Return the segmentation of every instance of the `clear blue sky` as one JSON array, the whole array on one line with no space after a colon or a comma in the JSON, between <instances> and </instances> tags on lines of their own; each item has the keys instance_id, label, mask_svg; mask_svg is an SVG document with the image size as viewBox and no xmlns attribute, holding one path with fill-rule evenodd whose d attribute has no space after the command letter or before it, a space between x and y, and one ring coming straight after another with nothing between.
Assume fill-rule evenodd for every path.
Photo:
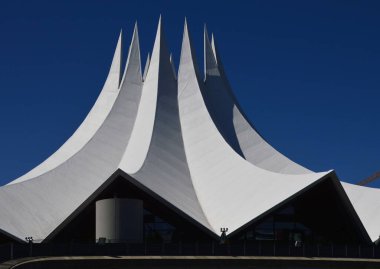
<instances>
[{"instance_id":1,"label":"clear blue sky","mask_svg":"<svg viewBox=\"0 0 380 269\"><path fill-rule=\"evenodd\" d=\"M184 17L187 16L198 58L203 56L203 23L207 23L210 32L215 33L226 71L237 97L246 113L264 137L277 149L295 161L315 171L334 169L342 180L356 182L380 169L380 1L263 1L95 1L25 1L0 1L0 186L28 171L53 153L77 128L95 101L105 79L120 29L123 28L125 40L129 42L136 19L139 24L143 60L152 48L158 17L162 13L168 43L178 64Z\"/></svg>"}]
</instances>

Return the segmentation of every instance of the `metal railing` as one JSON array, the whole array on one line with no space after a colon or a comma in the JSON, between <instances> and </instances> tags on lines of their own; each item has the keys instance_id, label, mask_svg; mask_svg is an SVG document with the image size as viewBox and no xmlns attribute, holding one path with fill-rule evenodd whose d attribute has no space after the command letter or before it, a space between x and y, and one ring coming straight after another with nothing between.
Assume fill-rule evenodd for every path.
<instances>
[{"instance_id":1,"label":"metal railing","mask_svg":"<svg viewBox=\"0 0 380 269\"><path fill-rule=\"evenodd\" d=\"M326 244L304 244L297 247L293 244L271 241L259 241L257 242L243 242L220 245L216 242L174 243L145 243L139 244L117 243L99 244L91 243L67 243L63 244L55 243L28 244L14 243L9 243L0 245L0 262L8 260L26 257L49 256L102 256L106 255L115 256L190 256L271 256L300 257L319 257L380 258L380 247L373 245L348 245Z\"/></svg>"}]
</instances>

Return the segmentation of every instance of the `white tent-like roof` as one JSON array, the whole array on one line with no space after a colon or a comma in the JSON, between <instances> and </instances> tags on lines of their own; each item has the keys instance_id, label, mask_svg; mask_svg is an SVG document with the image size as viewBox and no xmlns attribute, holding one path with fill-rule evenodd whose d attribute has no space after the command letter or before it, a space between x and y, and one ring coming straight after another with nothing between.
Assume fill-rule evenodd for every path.
<instances>
[{"instance_id":1,"label":"white tent-like roof","mask_svg":"<svg viewBox=\"0 0 380 269\"><path fill-rule=\"evenodd\" d=\"M234 98L221 63L214 41L210 42L205 30L205 81L200 77L186 22L184 31L178 75L175 74L172 58L166 45L160 18L153 50L142 73L137 24L135 27L124 72L121 74L122 39L120 35L107 79L97 100L87 117L69 140L50 157L25 175L0 188L0 231L20 241L27 236L47 241L51 238L87 206L97 194L118 175L124 176L155 195L169 206L209 233L218 236L220 227L228 227L231 234L323 181L333 180L341 196L357 219L356 210L372 240L376 240L380 219L371 217L378 207L368 210L380 197L374 190L343 184L352 202L352 206L333 171L315 173L293 162L270 146L257 132L244 114ZM363 197L366 192L371 193L371 197Z\"/></svg>"}]
</instances>

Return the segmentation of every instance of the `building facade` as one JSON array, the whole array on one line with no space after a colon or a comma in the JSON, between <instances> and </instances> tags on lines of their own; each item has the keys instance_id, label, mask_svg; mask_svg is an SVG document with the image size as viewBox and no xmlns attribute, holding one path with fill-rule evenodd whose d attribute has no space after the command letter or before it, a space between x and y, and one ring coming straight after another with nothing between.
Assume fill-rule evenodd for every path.
<instances>
[{"instance_id":1,"label":"building facade","mask_svg":"<svg viewBox=\"0 0 380 269\"><path fill-rule=\"evenodd\" d=\"M165 41L162 24L160 20L152 53L142 71L137 24L130 44L126 65L122 65L122 33L119 38L106 82L95 104L76 132L50 157L28 173L0 188L0 241L22 241L27 237L32 237L38 242L186 242L219 240L222 233L230 241L257 241L367 243L376 242L380 233L380 190L340 182L334 171L316 173L292 161L272 147L256 130L237 102L226 76L214 37L210 38L205 28L204 35L204 77L198 69L186 21L185 23L179 68L177 73Z\"/></svg>"}]
</instances>

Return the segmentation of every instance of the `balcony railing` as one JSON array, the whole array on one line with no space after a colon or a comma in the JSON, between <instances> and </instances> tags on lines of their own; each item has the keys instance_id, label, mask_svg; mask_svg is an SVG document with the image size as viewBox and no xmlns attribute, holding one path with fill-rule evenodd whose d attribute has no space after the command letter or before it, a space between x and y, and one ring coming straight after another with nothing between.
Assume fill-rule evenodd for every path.
<instances>
[{"instance_id":1,"label":"balcony railing","mask_svg":"<svg viewBox=\"0 0 380 269\"><path fill-rule=\"evenodd\" d=\"M53 243L38 243L33 244L9 243L0 245L0 262L8 260L26 257L51 256L102 256L106 255L113 256L271 256L294 257L317 257L358 258L380 258L380 247L373 245L349 245L327 244L303 244L297 247L293 244L287 243L281 243L273 241L261 241L257 242L245 242L226 244L221 245L216 242L174 243L147 243L139 244L117 243L108 244L82 243L67 243L63 244Z\"/></svg>"}]
</instances>

